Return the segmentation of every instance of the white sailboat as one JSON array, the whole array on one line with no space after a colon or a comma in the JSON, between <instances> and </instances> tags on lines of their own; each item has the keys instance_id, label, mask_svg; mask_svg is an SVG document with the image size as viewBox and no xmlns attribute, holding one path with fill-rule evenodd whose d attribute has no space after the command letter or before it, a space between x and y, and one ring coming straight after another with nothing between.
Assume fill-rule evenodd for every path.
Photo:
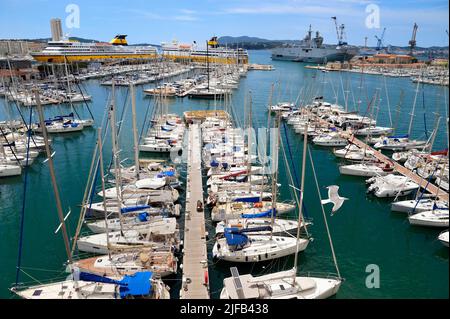
<instances>
[{"instance_id":1,"label":"white sailboat","mask_svg":"<svg viewBox=\"0 0 450 319\"><path fill-rule=\"evenodd\" d=\"M449 231L447 230L443 232L438 236L438 239L444 246L449 247Z\"/></svg>"},{"instance_id":2,"label":"white sailboat","mask_svg":"<svg viewBox=\"0 0 450 319\"><path fill-rule=\"evenodd\" d=\"M3 177L8 177L17 176L21 175L22 170L20 165L15 165L1 164L1 161L0 163L0 178Z\"/></svg>"},{"instance_id":3,"label":"white sailboat","mask_svg":"<svg viewBox=\"0 0 450 319\"><path fill-rule=\"evenodd\" d=\"M138 271L150 271L162 277L170 276L177 272L177 259L174 255L173 251L169 250L154 250L150 248L141 249L119 253L114 253L107 255L88 258L76 261L73 265L82 271L97 274L104 276L111 276L116 277L126 275L130 275Z\"/></svg>"},{"instance_id":4,"label":"white sailboat","mask_svg":"<svg viewBox=\"0 0 450 319\"><path fill-rule=\"evenodd\" d=\"M344 175L359 176L366 177L381 176L385 176L393 172L393 167L388 165L382 164L378 164L367 162L363 163L359 163L355 164L343 165L339 166L339 170L340 174Z\"/></svg>"},{"instance_id":5,"label":"white sailboat","mask_svg":"<svg viewBox=\"0 0 450 319\"><path fill-rule=\"evenodd\" d=\"M391 210L397 212L411 213L412 212L421 212L428 211L436 209L449 209L448 202L427 198L421 198L416 200L410 200L396 201L391 204Z\"/></svg>"},{"instance_id":6,"label":"white sailboat","mask_svg":"<svg viewBox=\"0 0 450 319\"><path fill-rule=\"evenodd\" d=\"M429 211L421 212L409 216L408 219L411 225L423 226L432 227L449 227L449 210L434 209Z\"/></svg>"},{"instance_id":7,"label":"white sailboat","mask_svg":"<svg viewBox=\"0 0 450 319\"><path fill-rule=\"evenodd\" d=\"M409 194L418 189L419 185L413 182L407 177L399 175L390 174L385 176L379 176L373 177L365 181L368 184L370 184L367 191L369 193L374 193L375 196L380 197L389 197L404 196Z\"/></svg>"},{"instance_id":8,"label":"white sailboat","mask_svg":"<svg viewBox=\"0 0 450 319\"><path fill-rule=\"evenodd\" d=\"M321 299L328 298L336 294L339 289L342 282L341 276L324 278L307 276L297 276L297 267L298 249L295 253L293 269L255 277L250 274L244 275L239 275L236 267L230 268L232 276L223 280L223 288L220 295L220 299ZM303 194L304 185L306 154L307 145L306 136L304 140L302 178L301 186ZM299 206L299 222L302 218L302 210L303 196L301 196ZM301 245L300 238L300 227L298 227L296 240L297 246ZM334 250L332 244L331 246L334 258ZM336 269L338 270L336 261L335 260ZM323 210L324 219L325 214Z\"/></svg>"},{"instance_id":9,"label":"white sailboat","mask_svg":"<svg viewBox=\"0 0 450 319\"><path fill-rule=\"evenodd\" d=\"M317 136L313 139L313 143L316 145L321 146L332 147L345 146L349 143L348 142L345 138L340 137L339 133L333 132L334 133L325 134Z\"/></svg>"}]
</instances>

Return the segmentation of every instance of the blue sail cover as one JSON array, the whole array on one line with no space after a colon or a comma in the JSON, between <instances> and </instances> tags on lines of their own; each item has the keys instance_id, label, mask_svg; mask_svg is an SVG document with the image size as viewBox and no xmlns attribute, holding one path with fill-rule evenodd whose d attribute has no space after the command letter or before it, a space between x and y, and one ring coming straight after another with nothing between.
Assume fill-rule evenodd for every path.
<instances>
[{"instance_id":1,"label":"blue sail cover","mask_svg":"<svg viewBox=\"0 0 450 319\"><path fill-rule=\"evenodd\" d=\"M407 138L410 136L407 134L403 135L401 135L389 136L387 137L392 139L399 138Z\"/></svg>"},{"instance_id":2,"label":"blue sail cover","mask_svg":"<svg viewBox=\"0 0 450 319\"><path fill-rule=\"evenodd\" d=\"M227 162L223 162L222 164L222 168L225 169L229 168L228 167L228 163Z\"/></svg>"},{"instance_id":3,"label":"blue sail cover","mask_svg":"<svg viewBox=\"0 0 450 319\"><path fill-rule=\"evenodd\" d=\"M248 239L247 235L236 232L233 231L238 231L239 229L234 227L232 228L225 228L224 235L226 239L227 244L230 246L241 246L245 245L248 241Z\"/></svg>"},{"instance_id":4,"label":"blue sail cover","mask_svg":"<svg viewBox=\"0 0 450 319\"><path fill-rule=\"evenodd\" d=\"M121 213L124 214L131 212L133 212L148 209L152 207L148 205L139 205L137 206L133 206L121 208Z\"/></svg>"},{"instance_id":5,"label":"blue sail cover","mask_svg":"<svg viewBox=\"0 0 450 319\"><path fill-rule=\"evenodd\" d=\"M96 282L110 284L114 284L119 285L120 297L125 298L129 296L148 296L152 291L151 279L152 277L152 272L137 272L132 275L125 275L122 280L118 281L110 278L84 272L80 272L79 280L91 282Z\"/></svg>"},{"instance_id":6,"label":"blue sail cover","mask_svg":"<svg viewBox=\"0 0 450 319\"><path fill-rule=\"evenodd\" d=\"M272 209L270 209L270 210L254 214L242 214L242 218L257 218L272 217L272 213L273 211L273 216L276 216L276 210Z\"/></svg>"},{"instance_id":7,"label":"blue sail cover","mask_svg":"<svg viewBox=\"0 0 450 319\"><path fill-rule=\"evenodd\" d=\"M259 196L256 196L252 197L239 197L234 199L233 202L239 202L252 203L256 203L261 201L261 198Z\"/></svg>"},{"instance_id":8,"label":"blue sail cover","mask_svg":"<svg viewBox=\"0 0 450 319\"><path fill-rule=\"evenodd\" d=\"M115 280L110 278L97 275L89 273L81 272L79 274L79 280L84 281L92 282L96 282L110 284L116 284L120 285L120 281Z\"/></svg>"},{"instance_id":9,"label":"blue sail cover","mask_svg":"<svg viewBox=\"0 0 450 319\"><path fill-rule=\"evenodd\" d=\"M120 297L125 298L129 296L148 296L152 291L152 283L151 285L152 272L144 271L142 272L137 272L132 275L125 275L121 281L119 282L120 286Z\"/></svg>"}]
</instances>

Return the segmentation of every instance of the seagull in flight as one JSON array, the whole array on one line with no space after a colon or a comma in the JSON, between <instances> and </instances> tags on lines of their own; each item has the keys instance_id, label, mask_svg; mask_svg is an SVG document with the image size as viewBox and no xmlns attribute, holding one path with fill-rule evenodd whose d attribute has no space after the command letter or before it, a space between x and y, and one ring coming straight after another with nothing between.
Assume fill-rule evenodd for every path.
<instances>
[{"instance_id":1,"label":"seagull in flight","mask_svg":"<svg viewBox=\"0 0 450 319\"><path fill-rule=\"evenodd\" d=\"M344 201L349 199L338 195L339 186L335 185L331 185L327 187L328 191L328 199L321 200L321 203L324 204L333 203L333 206L331 216L342 206Z\"/></svg>"}]
</instances>

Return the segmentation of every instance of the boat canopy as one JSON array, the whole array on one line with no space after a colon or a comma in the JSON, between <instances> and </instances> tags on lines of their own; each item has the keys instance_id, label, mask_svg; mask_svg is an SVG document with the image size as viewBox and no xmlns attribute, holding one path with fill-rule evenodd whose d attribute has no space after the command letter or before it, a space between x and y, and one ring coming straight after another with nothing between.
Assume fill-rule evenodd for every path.
<instances>
[{"instance_id":1,"label":"boat canopy","mask_svg":"<svg viewBox=\"0 0 450 319\"><path fill-rule=\"evenodd\" d=\"M226 239L226 241L229 246L233 246L238 247L236 248L243 247L248 241L248 236L245 234L239 232L239 228L235 227L230 227L232 228L225 228L224 231L224 235Z\"/></svg>"}]
</instances>

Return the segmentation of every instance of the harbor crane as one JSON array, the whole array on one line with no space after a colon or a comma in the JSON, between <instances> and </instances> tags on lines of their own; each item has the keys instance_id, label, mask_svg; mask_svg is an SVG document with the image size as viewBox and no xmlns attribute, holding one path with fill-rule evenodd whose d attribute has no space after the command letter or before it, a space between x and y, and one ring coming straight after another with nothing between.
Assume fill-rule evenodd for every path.
<instances>
[{"instance_id":1,"label":"harbor crane","mask_svg":"<svg viewBox=\"0 0 450 319\"><path fill-rule=\"evenodd\" d=\"M415 49L416 45L416 37L418 26L416 23L414 23L412 35L410 42L409 40L410 51L410 55L413 56L413 50Z\"/></svg>"},{"instance_id":2,"label":"harbor crane","mask_svg":"<svg viewBox=\"0 0 450 319\"><path fill-rule=\"evenodd\" d=\"M382 49L383 45L383 41L386 29L386 26L383 30L383 31L380 37L379 38L376 34L375 37L377 39L377 43L376 50L379 51Z\"/></svg>"},{"instance_id":3,"label":"harbor crane","mask_svg":"<svg viewBox=\"0 0 450 319\"><path fill-rule=\"evenodd\" d=\"M336 16L330 18L333 19L335 23L336 33L337 33L338 45L345 45L348 43L344 41L345 33L345 28L344 24L338 25Z\"/></svg>"}]
</instances>

